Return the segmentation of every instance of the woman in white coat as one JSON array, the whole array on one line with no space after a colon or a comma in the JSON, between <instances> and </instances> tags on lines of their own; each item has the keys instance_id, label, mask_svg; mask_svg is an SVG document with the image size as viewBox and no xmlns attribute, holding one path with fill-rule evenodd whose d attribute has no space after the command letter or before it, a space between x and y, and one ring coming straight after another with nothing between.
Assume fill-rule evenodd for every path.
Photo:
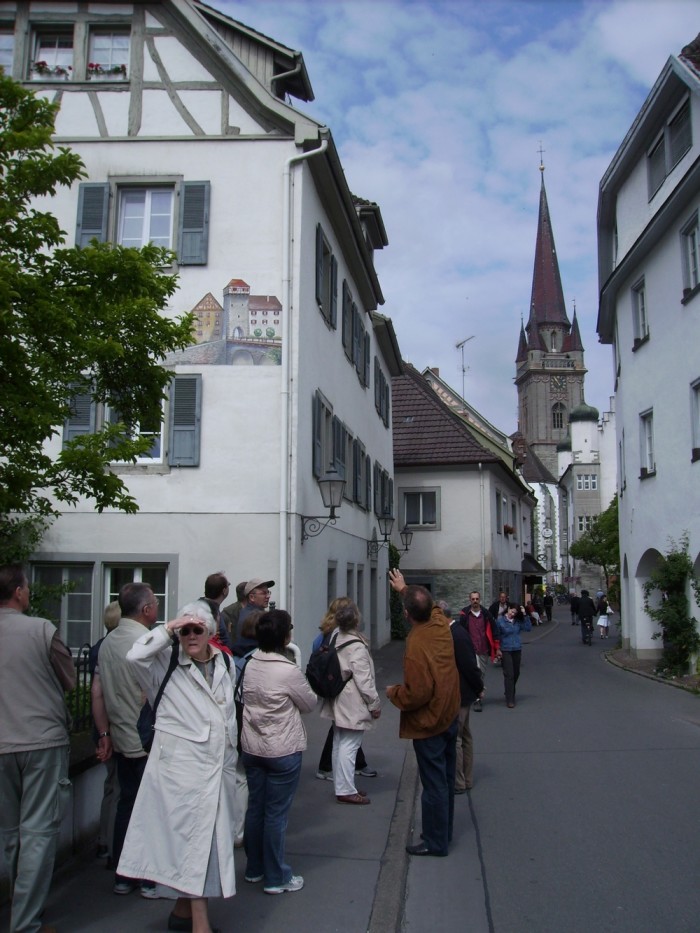
<instances>
[{"instance_id":1,"label":"woman in white coat","mask_svg":"<svg viewBox=\"0 0 700 933\"><path fill-rule=\"evenodd\" d=\"M173 635L180 635L179 661L163 691L157 711L153 743L131 817L118 869L126 877L151 879L159 884L158 895L178 898L168 922L168 929L196 933L213 933L208 916L208 897L232 897L235 893L234 848L234 807L237 731L232 679L236 669L209 640L216 628L210 609L202 601L186 605L174 620L147 632L134 643L127 656L149 701L153 703L170 661Z\"/></svg>"},{"instance_id":2,"label":"woman in white coat","mask_svg":"<svg viewBox=\"0 0 700 933\"><path fill-rule=\"evenodd\" d=\"M367 640L358 632L361 619L357 605L351 601L336 610L335 619L338 630L333 642L338 649L345 645L338 653L341 671L346 683L340 694L332 699L324 699L320 716L334 720L332 764L336 798L339 803L365 805L370 803L369 797L358 791L355 785L355 766L357 752L361 744L364 731L372 727L372 722L380 716L380 701L376 688L374 667Z\"/></svg>"}]
</instances>

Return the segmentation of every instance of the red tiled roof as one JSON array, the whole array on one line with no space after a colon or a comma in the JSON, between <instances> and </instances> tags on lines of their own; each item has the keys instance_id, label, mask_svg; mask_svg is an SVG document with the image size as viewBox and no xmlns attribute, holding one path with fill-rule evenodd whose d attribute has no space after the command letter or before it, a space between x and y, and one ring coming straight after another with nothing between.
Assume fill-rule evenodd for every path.
<instances>
[{"instance_id":1,"label":"red tiled roof","mask_svg":"<svg viewBox=\"0 0 700 933\"><path fill-rule=\"evenodd\" d=\"M250 295L248 306L250 310L272 310L277 312L281 311L282 306L278 299L274 296Z\"/></svg>"},{"instance_id":2,"label":"red tiled roof","mask_svg":"<svg viewBox=\"0 0 700 933\"><path fill-rule=\"evenodd\" d=\"M467 424L440 399L423 376L411 364L404 362L404 375L392 378L392 410L394 467L407 466L453 464L475 464L479 462L503 463L503 459L477 441Z\"/></svg>"}]
</instances>

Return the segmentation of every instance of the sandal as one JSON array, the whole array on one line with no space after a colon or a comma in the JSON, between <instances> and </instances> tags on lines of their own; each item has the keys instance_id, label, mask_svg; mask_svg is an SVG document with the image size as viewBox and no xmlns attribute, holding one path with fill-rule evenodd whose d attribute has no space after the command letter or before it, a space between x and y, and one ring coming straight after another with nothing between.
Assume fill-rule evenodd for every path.
<instances>
[{"instance_id":1,"label":"sandal","mask_svg":"<svg viewBox=\"0 0 700 933\"><path fill-rule=\"evenodd\" d=\"M358 805L365 805L370 804L370 800L367 796L363 796L358 793L348 795L337 795L336 799L340 803L344 803Z\"/></svg>"}]
</instances>

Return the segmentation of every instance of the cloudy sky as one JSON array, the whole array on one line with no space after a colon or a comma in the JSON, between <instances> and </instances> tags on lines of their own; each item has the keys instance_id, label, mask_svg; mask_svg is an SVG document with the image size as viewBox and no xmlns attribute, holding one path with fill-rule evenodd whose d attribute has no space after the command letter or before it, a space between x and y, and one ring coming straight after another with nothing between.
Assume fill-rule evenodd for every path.
<instances>
[{"instance_id":1,"label":"cloudy sky","mask_svg":"<svg viewBox=\"0 0 700 933\"><path fill-rule=\"evenodd\" d=\"M459 0L209 0L219 10L303 53L317 100L301 108L331 128L352 192L380 204L391 244L375 258L386 302L381 310L392 318L403 356L417 367L438 366L442 377L461 393L463 373L458 342L474 335L465 346L464 396L489 420L508 434L516 429L517 399L513 378L521 316L528 320L540 184L539 147L543 147L544 175L569 318L576 307L587 357L586 401L605 411L612 391L611 349L597 343L596 217L598 182L670 54L676 54L700 32L700 5L694 0Z\"/></svg>"}]
</instances>

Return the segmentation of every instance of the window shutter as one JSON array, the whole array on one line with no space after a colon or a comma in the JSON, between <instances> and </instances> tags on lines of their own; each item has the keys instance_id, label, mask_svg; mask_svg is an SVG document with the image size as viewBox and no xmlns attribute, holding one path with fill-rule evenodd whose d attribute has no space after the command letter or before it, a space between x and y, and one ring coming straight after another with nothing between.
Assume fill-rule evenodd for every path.
<instances>
[{"instance_id":1,"label":"window shutter","mask_svg":"<svg viewBox=\"0 0 700 933\"><path fill-rule=\"evenodd\" d=\"M341 478L345 479L345 429L340 419L334 415L332 419L333 448L332 457L333 467Z\"/></svg>"},{"instance_id":2,"label":"window shutter","mask_svg":"<svg viewBox=\"0 0 700 933\"><path fill-rule=\"evenodd\" d=\"M377 358L375 355L374 362L374 388L375 408L377 412L381 412L381 392L380 377L381 373L379 363Z\"/></svg>"},{"instance_id":3,"label":"window shutter","mask_svg":"<svg viewBox=\"0 0 700 933\"><path fill-rule=\"evenodd\" d=\"M331 256L330 265L330 323L332 328L337 329L337 275L338 265L335 256Z\"/></svg>"},{"instance_id":4,"label":"window shutter","mask_svg":"<svg viewBox=\"0 0 700 933\"><path fill-rule=\"evenodd\" d=\"M375 461L373 472L373 511L377 516L381 516L381 480L380 482L381 472L379 466Z\"/></svg>"},{"instance_id":5,"label":"window shutter","mask_svg":"<svg viewBox=\"0 0 700 933\"><path fill-rule=\"evenodd\" d=\"M390 388L389 384L385 382L384 385L384 406L383 419L384 423L387 428L389 427L390 419Z\"/></svg>"},{"instance_id":6,"label":"window shutter","mask_svg":"<svg viewBox=\"0 0 700 933\"><path fill-rule=\"evenodd\" d=\"M352 497L353 501L360 503L362 494L361 477L362 455L359 441L356 437L353 441L353 482Z\"/></svg>"},{"instance_id":7,"label":"window shutter","mask_svg":"<svg viewBox=\"0 0 700 933\"><path fill-rule=\"evenodd\" d=\"M317 223L316 236L316 285L315 289L316 295L316 300L319 308L323 308L323 233L321 225Z\"/></svg>"},{"instance_id":8,"label":"window shutter","mask_svg":"<svg viewBox=\"0 0 700 933\"><path fill-rule=\"evenodd\" d=\"M342 291L342 342L347 358L352 360L352 335L353 331L352 312L352 302L350 290L345 280L343 280Z\"/></svg>"},{"instance_id":9,"label":"window shutter","mask_svg":"<svg viewBox=\"0 0 700 933\"><path fill-rule=\"evenodd\" d=\"M363 386L368 387L370 383L370 337L368 333L366 333L364 339L363 381Z\"/></svg>"},{"instance_id":10,"label":"window shutter","mask_svg":"<svg viewBox=\"0 0 700 933\"><path fill-rule=\"evenodd\" d=\"M394 507L394 483L393 479L388 479L388 501L387 503L390 515L395 516Z\"/></svg>"},{"instance_id":11,"label":"window shutter","mask_svg":"<svg viewBox=\"0 0 700 933\"><path fill-rule=\"evenodd\" d=\"M76 232L76 246L86 247L93 238L104 243L107 239L107 227L109 196L109 185L105 183L81 183L79 187Z\"/></svg>"},{"instance_id":12,"label":"window shutter","mask_svg":"<svg viewBox=\"0 0 700 933\"><path fill-rule=\"evenodd\" d=\"M203 265L207 264L208 254L209 214L210 194L210 182L206 181L198 182L183 182L181 189L181 201L180 206L179 229L178 261L180 265Z\"/></svg>"},{"instance_id":13,"label":"window shutter","mask_svg":"<svg viewBox=\"0 0 700 933\"><path fill-rule=\"evenodd\" d=\"M168 462L170 466L194 467L199 465L201 412L201 374L175 376L171 384L169 418Z\"/></svg>"},{"instance_id":14,"label":"window shutter","mask_svg":"<svg viewBox=\"0 0 700 933\"><path fill-rule=\"evenodd\" d=\"M354 365L357 371L359 371L360 348L361 342L361 319L357 307L354 302L352 306L353 328L353 355L352 357Z\"/></svg>"},{"instance_id":15,"label":"window shutter","mask_svg":"<svg viewBox=\"0 0 700 933\"><path fill-rule=\"evenodd\" d=\"M365 462L365 485L363 506L365 510L369 510L371 506L372 496L372 472L371 457L367 454Z\"/></svg>"},{"instance_id":16,"label":"window shutter","mask_svg":"<svg viewBox=\"0 0 700 933\"><path fill-rule=\"evenodd\" d=\"M322 447L321 416L321 401L317 392L313 397L312 420L313 432L312 465L313 475L319 480L322 473Z\"/></svg>"},{"instance_id":17,"label":"window shutter","mask_svg":"<svg viewBox=\"0 0 700 933\"><path fill-rule=\"evenodd\" d=\"M63 447L68 442L79 436L96 432L96 407L91 394L87 391L77 391L70 401L70 417L64 422L63 441Z\"/></svg>"}]
</instances>

